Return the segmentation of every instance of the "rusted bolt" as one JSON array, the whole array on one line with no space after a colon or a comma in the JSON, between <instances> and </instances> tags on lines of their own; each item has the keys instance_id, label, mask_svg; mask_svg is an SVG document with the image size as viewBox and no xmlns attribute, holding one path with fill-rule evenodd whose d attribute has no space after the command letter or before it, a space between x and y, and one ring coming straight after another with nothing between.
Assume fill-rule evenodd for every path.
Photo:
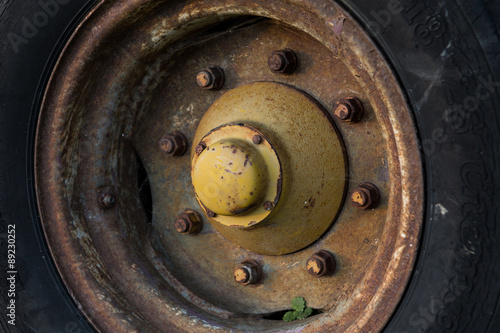
<instances>
[{"instance_id":1,"label":"rusted bolt","mask_svg":"<svg viewBox=\"0 0 500 333\"><path fill-rule=\"evenodd\" d=\"M97 188L96 189L97 197L96 197L98 205L102 208L106 209L113 208L116 204L116 202L115 191L113 187L108 185L104 185Z\"/></svg>"},{"instance_id":2,"label":"rusted bolt","mask_svg":"<svg viewBox=\"0 0 500 333\"><path fill-rule=\"evenodd\" d=\"M173 156L182 156L186 152L187 148L187 139L181 132L175 132L170 134L162 136L159 142L159 147L165 154Z\"/></svg>"},{"instance_id":3,"label":"rusted bolt","mask_svg":"<svg viewBox=\"0 0 500 333\"><path fill-rule=\"evenodd\" d=\"M334 114L336 118L343 122L356 123L360 121L364 113L364 108L362 102L358 99L354 97L349 97L340 100L335 104Z\"/></svg>"},{"instance_id":4,"label":"rusted bolt","mask_svg":"<svg viewBox=\"0 0 500 333\"><path fill-rule=\"evenodd\" d=\"M177 231L182 234L195 234L201 231L202 225L202 220L200 215L196 212L192 210L186 210L180 214L176 217L174 226Z\"/></svg>"},{"instance_id":5,"label":"rusted bolt","mask_svg":"<svg viewBox=\"0 0 500 333\"><path fill-rule=\"evenodd\" d=\"M196 79L197 83L201 88L209 90L218 90L222 87L224 83L225 77L223 69L217 66L212 66L214 67L209 67L202 70L197 74Z\"/></svg>"},{"instance_id":6,"label":"rusted bolt","mask_svg":"<svg viewBox=\"0 0 500 333\"><path fill-rule=\"evenodd\" d=\"M380 200L380 192L378 188L373 184L368 182L365 182L360 184L352 191L351 196L351 201L354 206L360 209L368 209L375 208L378 204Z\"/></svg>"},{"instance_id":7,"label":"rusted bolt","mask_svg":"<svg viewBox=\"0 0 500 333\"><path fill-rule=\"evenodd\" d=\"M216 216L216 214L212 211L208 209L206 209L207 216L212 218Z\"/></svg>"},{"instance_id":8,"label":"rusted bolt","mask_svg":"<svg viewBox=\"0 0 500 333\"><path fill-rule=\"evenodd\" d=\"M297 57L294 51L290 49L286 48L282 50L276 50L272 52L267 61L269 67L271 71L275 73L279 73L289 75L293 73L296 69L298 64Z\"/></svg>"},{"instance_id":9,"label":"rusted bolt","mask_svg":"<svg viewBox=\"0 0 500 333\"><path fill-rule=\"evenodd\" d=\"M255 144L260 144L262 141L262 137L259 135L255 135L254 137L253 135L252 142Z\"/></svg>"},{"instance_id":10,"label":"rusted bolt","mask_svg":"<svg viewBox=\"0 0 500 333\"><path fill-rule=\"evenodd\" d=\"M197 145L195 149L195 153L198 155L202 153L206 148L206 144L202 142L201 143Z\"/></svg>"},{"instance_id":11,"label":"rusted bolt","mask_svg":"<svg viewBox=\"0 0 500 333\"><path fill-rule=\"evenodd\" d=\"M98 203L100 207L105 208L111 208L115 206L116 200L113 194L112 194L108 192L100 192L98 198Z\"/></svg>"},{"instance_id":12,"label":"rusted bolt","mask_svg":"<svg viewBox=\"0 0 500 333\"><path fill-rule=\"evenodd\" d=\"M262 274L261 268L259 264L255 261L250 259L247 259L240 264L235 267L233 275L236 282L242 285L254 284L260 281Z\"/></svg>"},{"instance_id":13,"label":"rusted bolt","mask_svg":"<svg viewBox=\"0 0 500 333\"><path fill-rule=\"evenodd\" d=\"M325 250L319 250L312 255L306 262L306 268L309 274L314 276L319 277L332 274L335 271L336 265L335 257L329 252Z\"/></svg>"},{"instance_id":14,"label":"rusted bolt","mask_svg":"<svg viewBox=\"0 0 500 333\"><path fill-rule=\"evenodd\" d=\"M264 208L265 210L270 211L274 208L274 204L270 201L266 201L265 203L264 201Z\"/></svg>"}]
</instances>

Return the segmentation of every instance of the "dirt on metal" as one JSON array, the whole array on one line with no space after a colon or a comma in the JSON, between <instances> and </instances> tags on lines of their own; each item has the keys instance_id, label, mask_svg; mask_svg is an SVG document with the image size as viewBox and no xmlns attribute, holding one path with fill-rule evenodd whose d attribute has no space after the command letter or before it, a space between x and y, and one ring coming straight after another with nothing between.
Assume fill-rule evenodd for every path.
<instances>
[{"instance_id":1,"label":"dirt on metal","mask_svg":"<svg viewBox=\"0 0 500 333\"><path fill-rule=\"evenodd\" d=\"M384 327L404 291L414 263L423 213L423 182L417 138L411 115L395 76L370 38L350 15L331 1L190 1L112 1L100 2L85 18L73 34L56 65L46 89L38 125L35 164L38 205L45 235L58 270L72 296L99 332L227 332L231 331L378 332ZM204 216L200 233L187 236L176 232L174 219L188 207L203 212L190 185L191 154L200 154L206 147L175 158L165 155L157 145L164 134L180 131L188 138L189 150L207 133L192 141L207 110L223 95L239 87L257 82L277 82L307 93L326 110L333 110L336 102L346 96L358 97L365 107L363 118L356 124L336 124L343 140L349 172L328 172L334 159L294 162L292 155L328 153L329 145L305 143L301 136L312 134L323 135L324 130L303 126L302 119L265 115L251 126L269 129L270 140L280 142L276 131L290 131L295 150L276 145L281 161L294 171L294 163L305 164L315 172L282 179L282 195L288 198L295 183L307 183L320 190L299 192L294 205L307 216L321 210L339 211L311 245L287 255L263 255L248 251L222 236ZM363 182L376 183L381 195L377 209L359 210L351 205L325 208L331 201L324 198L332 183L345 181L348 175L347 193ZM304 267L308 259L321 248L334 254L338 264L334 274L317 278L310 275ZM299 59L297 68L290 76L271 72L266 61L273 50L292 48ZM299 295L321 314L291 323L268 319L290 308L290 300ZM199 70L216 64L225 70L225 84L218 90L201 90L195 80ZM258 261L263 273L259 283L243 286L234 281L234 266L248 259ZM152 222L148 220L139 192L137 158L142 162L149 178L153 200ZM115 206L103 210L95 195L103 185L115 189ZM259 239L263 247L273 234L273 225L267 226L271 230ZM288 228L289 237L299 239L302 230ZM325 122L329 127L334 115L325 113ZM280 200L271 215L284 204Z\"/></svg>"}]
</instances>

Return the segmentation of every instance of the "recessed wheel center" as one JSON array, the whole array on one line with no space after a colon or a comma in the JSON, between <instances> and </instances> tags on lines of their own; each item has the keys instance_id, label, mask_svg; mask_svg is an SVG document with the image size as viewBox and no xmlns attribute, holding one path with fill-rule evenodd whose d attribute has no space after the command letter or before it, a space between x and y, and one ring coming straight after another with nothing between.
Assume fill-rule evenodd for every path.
<instances>
[{"instance_id":1,"label":"recessed wheel center","mask_svg":"<svg viewBox=\"0 0 500 333\"><path fill-rule=\"evenodd\" d=\"M36 135L35 176L38 205L45 235L60 273L78 304L98 331L174 331L215 332L228 331L377 332L385 326L404 291L416 257L423 213L423 181L418 144L410 110L394 75L378 49L350 15L332 1L257 1L239 3L190 1L188 5L174 1L109 1L94 7L77 28L54 67L43 98ZM290 314L290 302L300 296L313 311L310 318L284 323L283 313Z\"/></svg>"},{"instance_id":2,"label":"recessed wheel center","mask_svg":"<svg viewBox=\"0 0 500 333\"><path fill-rule=\"evenodd\" d=\"M287 85L273 82L256 82L232 89L215 101L204 115L197 129L191 153L191 175L196 197L213 226L226 238L245 249L262 254L279 255L297 251L311 244L327 231L334 221L344 200L347 174L347 165L343 142L331 118L318 101L297 89Z\"/></svg>"},{"instance_id":3,"label":"recessed wheel center","mask_svg":"<svg viewBox=\"0 0 500 333\"><path fill-rule=\"evenodd\" d=\"M271 213L273 207L277 204L281 191L281 166L277 154L267 138L260 132L252 127L240 124L222 126L210 131L195 148L195 153L192 160L192 180L196 196L200 204L205 208L207 215L217 222L230 227L249 227L261 222Z\"/></svg>"}]
</instances>

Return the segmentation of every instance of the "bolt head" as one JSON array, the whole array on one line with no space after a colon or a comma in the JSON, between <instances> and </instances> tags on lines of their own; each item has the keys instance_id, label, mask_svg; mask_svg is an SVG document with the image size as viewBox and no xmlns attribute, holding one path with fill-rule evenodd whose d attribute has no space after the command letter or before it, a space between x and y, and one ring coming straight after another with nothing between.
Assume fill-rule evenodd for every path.
<instances>
[{"instance_id":1,"label":"bolt head","mask_svg":"<svg viewBox=\"0 0 500 333\"><path fill-rule=\"evenodd\" d=\"M177 217L175 221L175 228L177 232L181 233L185 233L189 231L190 227L190 222L184 217Z\"/></svg>"},{"instance_id":2,"label":"bolt head","mask_svg":"<svg viewBox=\"0 0 500 333\"><path fill-rule=\"evenodd\" d=\"M251 270L247 267L242 265L238 267L237 267L234 272L234 278L237 283L244 285L248 284L249 280L250 282Z\"/></svg>"},{"instance_id":3,"label":"bolt head","mask_svg":"<svg viewBox=\"0 0 500 333\"><path fill-rule=\"evenodd\" d=\"M290 49L286 48L282 50L276 50L272 52L268 58L267 62L269 67L272 72L276 73L289 75L293 73L296 69L298 64L298 59L294 51Z\"/></svg>"},{"instance_id":4,"label":"bolt head","mask_svg":"<svg viewBox=\"0 0 500 333\"><path fill-rule=\"evenodd\" d=\"M214 212L208 209L206 209L207 216L211 218L215 217L216 215Z\"/></svg>"},{"instance_id":5,"label":"bolt head","mask_svg":"<svg viewBox=\"0 0 500 333\"><path fill-rule=\"evenodd\" d=\"M307 260L306 264L306 268L309 274L318 277L324 276L332 274L335 270L336 266L336 261L334 256L329 252L325 250L321 250L316 252Z\"/></svg>"},{"instance_id":6,"label":"bolt head","mask_svg":"<svg viewBox=\"0 0 500 333\"><path fill-rule=\"evenodd\" d=\"M196 154L199 155L206 149L206 144L202 142L196 146L195 151Z\"/></svg>"},{"instance_id":7,"label":"bolt head","mask_svg":"<svg viewBox=\"0 0 500 333\"><path fill-rule=\"evenodd\" d=\"M108 209L113 208L116 204L116 198L113 192L114 192L113 188L110 186L102 186L96 189L97 193L97 202L100 207L104 209Z\"/></svg>"},{"instance_id":8,"label":"bolt head","mask_svg":"<svg viewBox=\"0 0 500 333\"><path fill-rule=\"evenodd\" d=\"M196 80L200 88L208 90L217 90L221 89L224 83L225 79L225 75L223 69L217 66L208 67L197 73Z\"/></svg>"},{"instance_id":9,"label":"bolt head","mask_svg":"<svg viewBox=\"0 0 500 333\"><path fill-rule=\"evenodd\" d=\"M269 211L273 210L274 206L274 205L275 204L270 201L266 201L264 204L264 209L268 211Z\"/></svg>"},{"instance_id":10,"label":"bolt head","mask_svg":"<svg viewBox=\"0 0 500 333\"><path fill-rule=\"evenodd\" d=\"M103 208L110 208L114 207L115 203L115 199L113 195L109 193L103 193L100 197L99 201L99 205Z\"/></svg>"},{"instance_id":11,"label":"bolt head","mask_svg":"<svg viewBox=\"0 0 500 333\"><path fill-rule=\"evenodd\" d=\"M314 257L312 257L307 260L306 264L306 268L308 272L312 275L317 276L321 276L325 269L323 262L319 259Z\"/></svg>"},{"instance_id":12,"label":"bolt head","mask_svg":"<svg viewBox=\"0 0 500 333\"><path fill-rule=\"evenodd\" d=\"M177 232L184 234L195 234L200 232L202 228L202 220L200 214L195 211L191 210L187 210L177 216L175 220L174 226Z\"/></svg>"},{"instance_id":13,"label":"bolt head","mask_svg":"<svg viewBox=\"0 0 500 333\"><path fill-rule=\"evenodd\" d=\"M159 144L160 148L163 152L167 154L171 154L174 152L175 144L173 140L169 137L164 136L164 137L161 138Z\"/></svg>"},{"instance_id":14,"label":"bolt head","mask_svg":"<svg viewBox=\"0 0 500 333\"><path fill-rule=\"evenodd\" d=\"M339 120L343 122L356 123L360 121L364 113L364 108L362 102L358 99L354 97L347 97L347 98L339 100L336 104L333 112L335 117Z\"/></svg>"},{"instance_id":15,"label":"bolt head","mask_svg":"<svg viewBox=\"0 0 500 333\"><path fill-rule=\"evenodd\" d=\"M197 83L201 88L205 88L209 87L212 83L213 81L213 77L208 71L204 70L201 70L197 75L196 79Z\"/></svg>"},{"instance_id":16,"label":"bolt head","mask_svg":"<svg viewBox=\"0 0 500 333\"><path fill-rule=\"evenodd\" d=\"M182 133L178 132L174 132L167 135L165 135L160 139L158 144L161 151L166 154L172 156L180 156L184 155L187 150L187 139Z\"/></svg>"},{"instance_id":17,"label":"bolt head","mask_svg":"<svg viewBox=\"0 0 500 333\"><path fill-rule=\"evenodd\" d=\"M241 285L246 285L258 283L261 280L262 274L260 265L254 260L249 259L244 261L239 265L236 266L233 273L233 276L236 282Z\"/></svg>"},{"instance_id":18,"label":"bolt head","mask_svg":"<svg viewBox=\"0 0 500 333\"><path fill-rule=\"evenodd\" d=\"M372 209L376 207L379 203L380 199L380 192L378 188L374 184L367 182L358 185L351 193L351 202L353 206L363 210L368 209Z\"/></svg>"},{"instance_id":19,"label":"bolt head","mask_svg":"<svg viewBox=\"0 0 500 333\"><path fill-rule=\"evenodd\" d=\"M278 72L281 70L283 70L286 65L286 60L283 54L279 52L274 52L269 56L268 61L268 65L270 69L274 72Z\"/></svg>"},{"instance_id":20,"label":"bolt head","mask_svg":"<svg viewBox=\"0 0 500 333\"><path fill-rule=\"evenodd\" d=\"M368 190L367 190L363 188L357 188L352 192L351 197L352 204L357 207L365 207L369 202L369 195Z\"/></svg>"},{"instance_id":21,"label":"bolt head","mask_svg":"<svg viewBox=\"0 0 500 333\"><path fill-rule=\"evenodd\" d=\"M259 135L255 135L254 137L253 135L252 142L255 144L260 144L262 141L262 137Z\"/></svg>"},{"instance_id":22,"label":"bolt head","mask_svg":"<svg viewBox=\"0 0 500 333\"><path fill-rule=\"evenodd\" d=\"M336 108L334 112L335 112L335 115L338 119L348 121L349 118L352 114L352 107L347 103L339 103Z\"/></svg>"}]
</instances>

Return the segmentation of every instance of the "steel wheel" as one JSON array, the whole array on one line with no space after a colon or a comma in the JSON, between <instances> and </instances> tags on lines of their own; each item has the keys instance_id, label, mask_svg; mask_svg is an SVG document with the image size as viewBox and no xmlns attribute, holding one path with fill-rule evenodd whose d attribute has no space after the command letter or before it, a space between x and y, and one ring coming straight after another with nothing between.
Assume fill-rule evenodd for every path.
<instances>
[{"instance_id":1,"label":"steel wheel","mask_svg":"<svg viewBox=\"0 0 500 333\"><path fill-rule=\"evenodd\" d=\"M423 210L423 181L416 134L405 98L392 71L370 38L345 10L328 2L268 2L222 1L182 3L177 2L113 1L96 6L74 33L59 60L47 88L38 125L36 153L36 182L40 212L48 242L64 281L91 322L101 331L166 331L207 332L224 330L265 331L301 329L305 332L328 331L380 331L393 312L405 288L415 260ZM309 318L288 323L281 320L295 296L302 296L314 311Z\"/></svg>"}]
</instances>

